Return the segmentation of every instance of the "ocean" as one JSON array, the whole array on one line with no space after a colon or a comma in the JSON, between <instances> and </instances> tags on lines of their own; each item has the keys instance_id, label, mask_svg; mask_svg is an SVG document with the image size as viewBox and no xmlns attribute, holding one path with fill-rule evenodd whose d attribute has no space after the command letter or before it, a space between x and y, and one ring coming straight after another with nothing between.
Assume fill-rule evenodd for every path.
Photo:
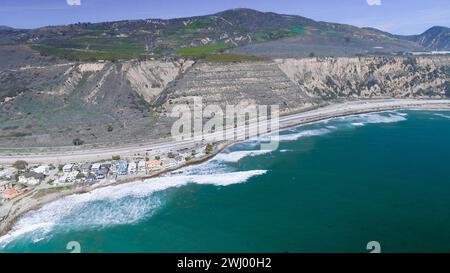
<instances>
[{"instance_id":1,"label":"ocean","mask_svg":"<svg viewBox=\"0 0 450 273\"><path fill-rule=\"evenodd\" d=\"M337 118L281 131L279 150L260 150L258 139L233 145L207 162L184 168L180 174L172 175L95 190L90 193L66 197L23 216L9 234L0 238L0 252L70 252L65 248L69 242L78 242L82 252L366 252L369 241L378 241L382 252L450 252L450 111L415 111L411 110L376 113Z\"/></svg>"}]
</instances>

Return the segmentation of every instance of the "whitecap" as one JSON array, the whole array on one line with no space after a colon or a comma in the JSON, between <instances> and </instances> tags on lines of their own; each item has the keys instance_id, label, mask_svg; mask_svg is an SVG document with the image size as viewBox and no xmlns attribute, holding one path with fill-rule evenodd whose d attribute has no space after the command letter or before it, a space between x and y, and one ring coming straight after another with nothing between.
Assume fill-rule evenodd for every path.
<instances>
[{"instance_id":1,"label":"whitecap","mask_svg":"<svg viewBox=\"0 0 450 273\"><path fill-rule=\"evenodd\" d=\"M9 233L0 238L0 249L14 240L25 237L32 241L38 241L56 229L66 231L75 229L96 228L114 225L136 223L145 217L149 217L162 205L162 200L153 194L172 188L177 188L192 183L206 185L227 186L246 182L252 177L265 174L265 170L245 171L204 175L192 175L164 176L136 182L102 188L86 193L68 196L45 205L39 209L28 213L21 218Z\"/></svg>"},{"instance_id":2,"label":"whitecap","mask_svg":"<svg viewBox=\"0 0 450 273\"><path fill-rule=\"evenodd\" d=\"M318 136L326 134L331 132L331 130L326 128L323 128L319 129L315 129L302 131L294 134L279 135L279 141L294 141L299 139L303 137L314 136Z\"/></svg>"},{"instance_id":3,"label":"whitecap","mask_svg":"<svg viewBox=\"0 0 450 273\"><path fill-rule=\"evenodd\" d=\"M272 152L272 150L253 150L249 151L238 151L226 153L220 153L215 156L212 160L214 161L233 162L237 162L246 157L252 157L265 154Z\"/></svg>"},{"instance_id":4,"label":"whitecap","mask_svg":"<svg viewBox=\"0 0 450 273\"><path fill-rule=\"evenodd\" d=\"M435 113L434 116L438 116L443 118L450 119L450 116L448 115L437 113Z\"/></svg>"},{"instance_id":5,"label":"whitecap","mask_svg":"<svg viewBox=\"0 0 450 273\"><path fill-rule=\"evenodd\" d=\"M357 123L351 123L351 125L361 127L359 126L364 126L364 123L360 122L355 122Z\"/></svg>"},{"instance_id":6,"label":"whitecap","mask_svg":"<svg viewBox=\"0 0 450 273\"><path fill-rule=\"evenodd\" d=\"M339 118L337 119L340 120L350 122L352 125L361 126L360 124L365 124L388 123L393 123L407 120L406 115L408 114L392 112L390 113L376 113L362 114L358 115Z\"/></svg>"}]
</instances>

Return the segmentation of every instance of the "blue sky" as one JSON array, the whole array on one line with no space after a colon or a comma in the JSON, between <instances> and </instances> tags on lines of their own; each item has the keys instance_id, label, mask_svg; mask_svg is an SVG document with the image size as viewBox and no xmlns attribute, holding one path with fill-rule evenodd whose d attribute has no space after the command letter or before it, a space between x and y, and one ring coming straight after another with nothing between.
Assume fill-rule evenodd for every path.
<instances>
[{"instance_id":1,"label":"blue sky","mask_svg":"<svg viewBox=\"0 0 450 273\"><path fill-rule=\"evenodd\" d=\"M301 15L315 20L344 23L360 26L369 26L374 27L397 34L413 34L420 33L435 25L450 26L450 0L444 0L342 0L203 0L0 0L0 24L20 28L31 28L49 25L74 23L79 22L96 22L126 19L165 18L183 17L208 14L232 8L251 8L263 11L271 11L280 13Z\"/></svg>"}]
</instances>

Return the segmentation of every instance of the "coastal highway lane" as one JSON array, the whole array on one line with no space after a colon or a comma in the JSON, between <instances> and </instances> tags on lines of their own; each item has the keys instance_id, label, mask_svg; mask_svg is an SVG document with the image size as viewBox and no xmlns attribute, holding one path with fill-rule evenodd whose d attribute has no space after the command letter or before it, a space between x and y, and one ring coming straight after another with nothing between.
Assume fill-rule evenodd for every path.
<instances>
[{"instance_id":1,"label":"coastal highway lane","mask_svg":"<svg viewBox=\"0 0 450 273\"><path fill-rule=\"evenodd\" d=\"M20 153L18 152L0 153L0 164L11 164L18 160L24 160L30 163L43 163L47 164L54 163L59 164L73 162L97 161L102 160L109 159L113 156L120 156L125 157L148 152L153 153L158 153L193 147L202 140L188 140L176 141L171 138L166 139L154 140L148 143L130 144L122 146L53 152ZM437 108L450 109L450 100L414 99L380 99L376 100L363 100L339 103L326 106L309 111L279 117L279 128L281 129L300 125L336 117L366 113L392 110L418 108ZM240 129L235 129L239 133L246 128Z\"/></svg>"}]
</instances>

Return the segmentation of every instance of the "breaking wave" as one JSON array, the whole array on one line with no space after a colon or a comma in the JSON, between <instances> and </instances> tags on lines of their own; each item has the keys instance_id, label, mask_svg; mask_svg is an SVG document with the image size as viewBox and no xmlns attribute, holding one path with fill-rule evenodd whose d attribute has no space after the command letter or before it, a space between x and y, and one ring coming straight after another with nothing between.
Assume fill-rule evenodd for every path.
<instances>
[{"instance_id":1,"label":"breaking wave","mask_svg":"<svg viewBox=\"0 0 450 273\"><path fill-rule=\"evenodd\" d=\"M450 119L450 116L448 115L443 114L439 113L435 113L434 116L438 116L446 119Z\"/></svg>"},{"instance_id":2,"label":"breaking wave","mask_svg":"<svg viewBox=\"0 0 450 273\"><path fill-rule=\"evenodd\" d=\"M93 190L92 192L69 196L45 205L40 209L31 212L22 217L8 234L0 238L0 249L18 238L25 237L32 241L38 241L57 228L61 231L67 231L75 229L98 228L114 225L134 223L152 215L163 203L163 199L155 193L171 188L181 187L191 183L206 185L227 186L245 182L252 177L265 174L266 170L252 170L217 174L199 175L185 175L165 176L146 180L142 182L135 182Z\"/></svg>"},{"instance_id":3,"label":"breaking wave","mask_svg":"<svg viewBox=\"0 0 450 273\"><path fill-rule=\"evenodd\" d=\"M244 158L249 156L252 157L260 155L267 154L272 152L272 150L254 150L250 151L237 151L226 153L221 153L215 156L212 160L215 161L233 162L237 162Z\"/></svg>"},{"instance_id":4,"label":"breaking wave","mask_svg":"<svg viewBox=\"0 0 450 273\"><path fill-rule=\"evenodd\" d=\"M393 123L407 120L406 116L408 115L405 113L394 112L391 112L387 113L376 113L362 114L358 115L339 118L336 119L349 122L354 126L364 126L365 124L388 123Z\"/></svg>"}]
</instances>

